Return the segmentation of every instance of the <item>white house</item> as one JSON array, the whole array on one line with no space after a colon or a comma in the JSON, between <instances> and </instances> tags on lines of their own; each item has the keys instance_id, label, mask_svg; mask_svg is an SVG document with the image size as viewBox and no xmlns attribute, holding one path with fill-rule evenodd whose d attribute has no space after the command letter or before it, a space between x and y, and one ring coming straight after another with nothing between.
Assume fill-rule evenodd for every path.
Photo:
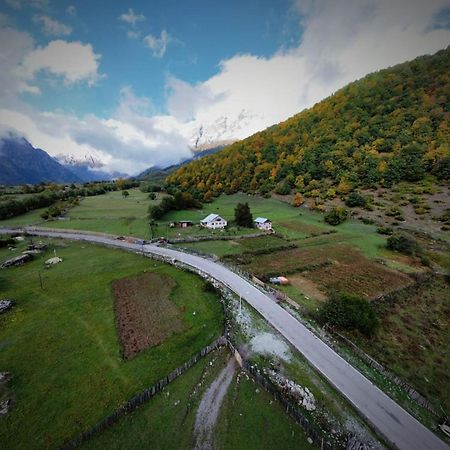
<instances>
[{"instance_id":1,"label":"white house","mask_svg":"<svg viewBox=\"0 0 450 450\"><path fill-rule=\"evenodd\" d=\"M222 229L226 227L227 225L227 221L218 215L216 214L210 214L202 220L200 222L201 226L213 229Z\"/></svg>"},{"instance_id":2,"label":"white house","mask_svg":"<svg viewBox=\"0 0 450 450\"><path fill-rule=\"evenodd\" d=\"M269 219L260 217L259 217L254 220L255 227L261 230L263 230L267 231L272 230L272 223Z\"/></svg>"}]
</instances>

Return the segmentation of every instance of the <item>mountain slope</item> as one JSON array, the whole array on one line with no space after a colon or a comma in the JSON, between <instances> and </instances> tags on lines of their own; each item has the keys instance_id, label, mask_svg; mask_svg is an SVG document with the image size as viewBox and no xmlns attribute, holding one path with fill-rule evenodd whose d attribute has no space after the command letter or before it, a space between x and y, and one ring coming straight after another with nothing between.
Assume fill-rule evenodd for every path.
<instances>
[{"instance_id":1,"label":"mountain slope","mask_svg":"<svg viewBox=\"0 0 450 450\"><path fill-rule=\"evenodd\" d=\"M279 185L317 196L335 192L345 194L357 187L368 187L378 185L389 186L401 180L417 181L429 172L442 179L450 178L450 47L431 56L425 56L370 75L343 88L327 99L281 123L231 145L214 155L203 158L181 167L166 179L169 185L190 190L200 196L205 193L217 195L223 192L252 191L267 192Z\"/></svg>"},{"instance_id":2,"label":"mountain slope","mask_svg":"<svg viewBox=\"0 0 450 450\"><path fill-rule=\"evenodd\" d=\"M116 172L111 173L103 170L104 164L100 161L91 155L87 154L80 158L78 158L73 155L60 154L53 157L56 161L76 175L79 179L85 182L100 181L109 181L120 177L125 178L129 175L124 173Z\"/></svg>"},{"instance_id":3,"label":"mountain slope","mask_svg":"<svg viewBox=\"0 0 450 450\"><path fill-rule=\"evenodd\" d=\"M9 137L0 141L0 184L10 185L23 184L33 184L45 181L60 183L76 182L80 181L79 177L60 164L43 150L34 148L29 142L22 138L17 138Z\"/></svg>"},{"instance_id":4,"label":"mountain slope","mask_svg":"<svg viewBox=\"0 0 450 450\"><path fill-rule=\"evenodd\" d=\"M144 181L148 181L157 184L163 184L166 177L167 177L175 171L184 165L192 161L197 160L206 156L211 155L219 151L225 147L224 145L221 145L199 151L196 151L191 158L185 160L178 164L172 165L164 168L157 166L147 169L135 177L135 179Z\"/></svg>"}]
</instances>

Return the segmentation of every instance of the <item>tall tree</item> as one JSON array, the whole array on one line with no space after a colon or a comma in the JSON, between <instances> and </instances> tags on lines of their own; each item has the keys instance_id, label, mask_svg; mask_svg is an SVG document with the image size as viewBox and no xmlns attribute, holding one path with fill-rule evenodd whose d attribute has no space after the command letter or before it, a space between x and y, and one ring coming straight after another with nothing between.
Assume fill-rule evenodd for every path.
<instances>
[{"instance_id":1,"label":"tall tree","mask_svg":"<svg viewBox=\"0 0 450 450\"><path fill-rule=\"evenodd\" d=\"M237 225L245 227L252 228L253 226L253 218L248 203L238 203L235 209L235 221Z\"/></svg>"}]
</instances>

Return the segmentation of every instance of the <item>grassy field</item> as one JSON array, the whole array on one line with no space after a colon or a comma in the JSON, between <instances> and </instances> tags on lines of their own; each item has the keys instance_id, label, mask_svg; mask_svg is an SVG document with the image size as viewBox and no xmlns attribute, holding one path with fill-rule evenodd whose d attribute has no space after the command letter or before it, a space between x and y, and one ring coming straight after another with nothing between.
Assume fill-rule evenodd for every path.
<instances>
[{"instance_id":1,"label":"grassy field","mask_svg":"<svg viewBox=\"0 0 450 450\"><path fill-rule=\"evenodd\" d=\"M241 372L230 386L220 413L215 435L217 448L223 450L247 450L272 449L276 448L285 449L311 449L316 448L308 443L304 431L291 419L285 413L281 405L274 401L270 395Z\"/></svg>"},{"instance_id":2,"label":"grassy field","mask_svg":"<svg viewBox=\"0 0 450 450\"><path fill-rule=\"evenodd\" d=\"M201 400L202 394L224 365L229 355L227 350L223 349L212 353L200 361L149 401L137 410L126 416L103 433L85 444L82 448L89 449L118 449L137 450L145 448L162 449L192 449L193 439L193 432L196 410Z\"/></svg>"},{"instance_id":3,"label":"grassy field","mask_svg":"<svg viewBox=\"0 0 450 450\"><path fill-rule=\"evenodd\" d=\"M369 341L357 335L351 337L363 347L366 352L408 381L437 405L441 404L450 415L450 354L448 350L450 346L450 292L449 287L444 278L440 277L430 283L426 283L414 295L401 296L391 305L384 306L380 311L382 319L380 329L374 338Z\"/></svg>"},{"instance_id":4,"label":"grassy field","mask_svg":"<svg viewBox=\"0 0 450 450\"><path fill-rule=\"evenodd\" d=\"M86 444L81 448L90 449L106 448L111 449L140 449L144 448L192 450L194 441L193 430L197 409L204 393L226 363L229 356L228 350L221 349L202 360L177 379L138 410L127 416L105 432ZM239 383L235 380L230 387L221 410L214 433L216 449L273 449L275 442L284 449L311 449L301 428L288 417L278 403L273 402L268 394L260 388L256 394L256 385L241 374Z\"/></svg>"},{"instance_id":5,"label":"grassy field","mask_svg":"<svg viewBox=\"0 0 450 450\"><path fill-rule=\"evenodd\" d=\"M54 228L77 229L120 235L126 235L145 238L150 238L150 232L147 217L147 210L149 205L159 203L160 193L155 201L148 199L148 194L142 192L138 189L130 189L128 198L124 198L121 191L113 191L103 195L88 197L84 198L79 205L70 210L66 220L57 220L46 222L42 225Z\"/></svg>"},{"instance_id":6,"label":"grassy field","mask_svg":"<svg viewBox=\"0 0 450 450\"><path fill-rule=\"evenodd\" d=\"M272 198L268 199L256 196L250 196L242 194L222 195L209 204L204 204L202 210L188 210L171 212L164 217L164 221L189 220L197 222L210 213L217 213L229 221L234 220L234 208L238 202L248 202L254 218L260 216L269 218L273 223L273 229L287 241L303 245L306 238L313 238L317 241L324 238L324 242L346 242L350 241L353 246L360 248L365 255L372 258L380 256L387 238L376 233L376 227L372 225L367 225L355 220L349 220L337 227L333 227L325 223L322 214L306 208L295 208L288 204ZM212 251L217 250L223 254L223 246L211 242ZM204 243L188 244L194 248L198 246L204 248Z\"/></svg>"},{"instance_id":7,"label":"grassy field","mask_svg":"<svg viewBox=\"0 0 450 450\"><path fill-rule=\"evenodd\" d=\"M3 220L0 220L0 227L8 228L9 227L20 227L28 225L42 225L46 223L39 215L44 212L47 208L40 208L12 218Z\"/></svg>"},{"instance_id":8,"label":"grassy field","mask_svg":"<svg viewBox=\"0 0 450 450\"><path fill-rule=\"evenodd\" d=\"M195 250L205 253L213 254L220 257L230 255L238 254L246 252L251 252L265 250L276 250L276 249L290 244L289 242L272 235L271 235L257 237L225 240L202 241L193 243L186 243L178 244L183 248Z\"/></svg>"},{"instance_id":9,"label":"grassy field","mask_svg":"<svg viewBox=\"0 0 450 450\"><path fill-rule=\"evenodd\" d=\"M0 421L0 440L3 448L13 449L34 448L55 448L95 423L142 389L146 388L178 366L222 333L223 319L222 308L215 294L204 291L204 282L198 277L170 266L129 253L86 244L51 241L47 255L53 256L55 250L64 262L46 271L43 262L48 256L44 256L18 268L8 268L0 272L1 296L15 299L17 304L11 311L0 316L1 368L14 374L10 384L14 405L12 411ZM143 351L127 362L122 361L114 318L111 281L140 274L145 271L158 273L173 279L176 284L170 298L180 312L187 331L173 335L160 345ZM0 261L19 253L0 249ZM39 286L39 271L42 277L44 289Z\"/></svg>"}]
</instances>

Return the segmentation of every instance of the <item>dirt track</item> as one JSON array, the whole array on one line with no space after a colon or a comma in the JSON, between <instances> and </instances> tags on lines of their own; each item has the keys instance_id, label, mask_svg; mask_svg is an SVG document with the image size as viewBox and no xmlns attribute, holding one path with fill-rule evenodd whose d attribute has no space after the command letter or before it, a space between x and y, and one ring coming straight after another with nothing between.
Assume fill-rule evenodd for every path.
<instances>
[{"instance_id":1,"label":"dirt track","mask_svg":"<svg viewBox=\"0 0 450 450\"><path fill-rule=\"evenodd\" d=\"M236 361L233 356L228 362L227 366L220 372L216 379L212 382L210 386L203 396L197 412L194 430L195 440L195 450L209 450L214 448L213 441L213 431L224 397L233 378L236 367Z\"/></svg>"}]
</instances>

